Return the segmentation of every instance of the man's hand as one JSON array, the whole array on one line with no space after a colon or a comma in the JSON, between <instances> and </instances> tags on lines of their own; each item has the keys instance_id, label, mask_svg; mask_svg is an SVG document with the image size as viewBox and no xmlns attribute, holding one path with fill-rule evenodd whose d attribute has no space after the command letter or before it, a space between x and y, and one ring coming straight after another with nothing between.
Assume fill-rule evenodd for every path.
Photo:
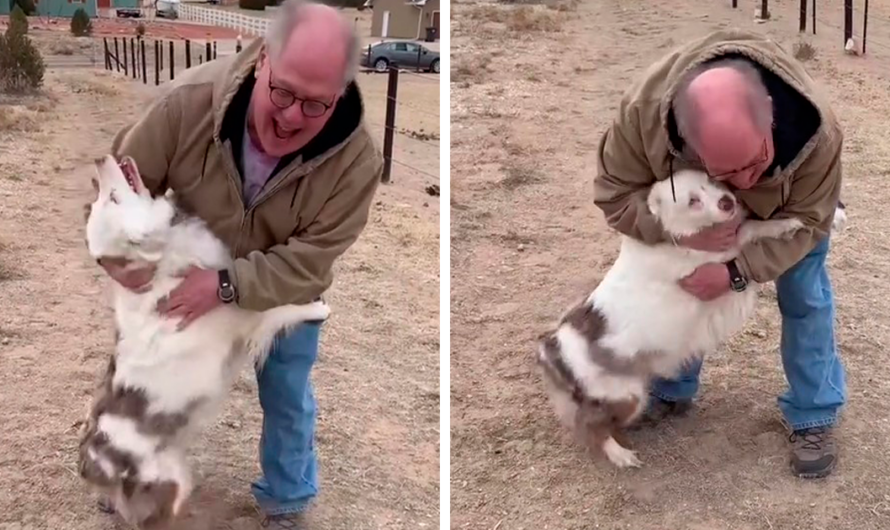
<instances>
[{"instance_id":1,"label":"man's hand","mask_svg":"<svg viewBox=\"0 0 890 530\"><path fill-rule=\"evenodd\" d=\"M703 230L691 236L679 237L676 242L681 246L703 251L724 251L733 247L737 242L737 232L743 220L741 216L737 216L730 220Z\"/></svg>"},{"instance_id":2,"label":"man's hand","mask_svg":"<svg viewBox=\"0 0 890 530\"><path fill-rule=\"evenodd\" d=\"M729 292L731 288L729 268L724 264L720 263L707 263L697 268L693 273L679 281L680 286L689 293L701 300L705 301L709 301Z\"/></svg>"},{"instance_id":3,"label":"man's hand","mask_svg":"<svg viewBox=\"0 0 890 530\"><path fill-rule=\"evenodd\" d=\"M144 266L138 267L133 266L131 262L121 258L99 258L98 263L112 279L127 289L137 293L144 293L150 290L151 282L156 271L156 266L153 264L148 264Z\"/></svg>"},{"instance_id":4,"label":"man's hand","mask_svg":"<svg viewBox=\"0 0 890 530\"><path fill-rule=\"evenodd\" d=\"M194 266L185 271L183 281L163 299L158 302L158 311L163 315L171 318L182 317L177 329L183 330L195 320L223 303L218 296L218 273L213 270L202 269Z\"/></svg>"}]
</instances>

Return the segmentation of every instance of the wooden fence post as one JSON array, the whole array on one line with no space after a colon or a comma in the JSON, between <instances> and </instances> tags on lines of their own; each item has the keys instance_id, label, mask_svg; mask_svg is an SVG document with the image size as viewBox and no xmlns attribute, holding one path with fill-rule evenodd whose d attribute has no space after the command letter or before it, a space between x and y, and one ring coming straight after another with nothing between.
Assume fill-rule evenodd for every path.
<instances>
[{"instance_id":1,"label":"wooden fence post","mask_svg":"<svg viewBox=\"0 0 890 530\"><path fill-rule=\"evenodd\" d=\"M865 55L866 51L867 22L868 20L868 7L869 3L868 0L865 0L864 7L863 35L862 38L862 54Z\"/></svg>"},{"instance_id":2,"label":"wooden fence post","mask_svg":"<svg viewBox=\"0 0 890 530\"><path fill-rule=\"evenodd\" d=\"M147 67L146 62L145 41L140 39L141 62L142 74L142 79L144 84L147 84Z\"/></svg>"},{"instance_id":3,"label":"wooden fence post","mask_svg":"<svg viewBox=\"0 0 890 530\"><path fill-rule=\"evenodd\" d=\"M192 68L191 67L191 44L190 40L186 39L185 42L185 53L186 69Z\"/></svg>"},{"instance_id":4,"label":"wooden fence post","mask_svg":"<svg viewBox=\"0 0 890 530\"><path fill-rule=\"evenodd\" d=\"M766 20L770 19L770 14L768 4L768 0L761 0L760 19L762 20Z\"/></svg>"},{"instance_id":5,"label":"wooden fence post","mask_svg":"<svg viewBox=\"0 0 890 530\"><path fill-rule=\"evenodd\" d=\"M389 71L387 94L385 127L383 151L384 159L384 166L382 178L382 183L389 183L392 164L393 136L394 130L396 105L397 103L397 90L399 70L397 66L391 64Z\"/></svg>"},{"instance_id":6,"label":"wooden fence post","mask_svg":"<svg viewBox=\"0 0 890 530\"><path fill-rule=\"evenodd\" d=\"M160 48L159 41L155 40L154 42L155 62L155 82L156 86L159 85L160 79L160 58L162 55L159 50Z\"/></svg>"},{"instance_id":7,"label":"wooden fence post","mask_svg":"<svg viewBox=\"0 0 890 530\"><path fill-rule=\"evenodd\" d=\"M103 36L104 52L105 64L106 70L111 70L110 54L108 44L107 38Z\"/></svg>"},{"instance_id":8,"label":"wooden fence post","mask_svg":"<svg viewBox=\"0 0 890 530\"><path fill-rule=\"evenodd\" d=\"M120 59L118 43L118 38L114 36L114 44L115 54L114 52L115 58L116 67L117 72L120 72Z\"/></svg>"},{"instance_id":9,"label":"wooden fence post","mask_svg":"<svg viewBox=\"0 0 890 530\"><path fill-rule=\"evenodd\" d=\"M852 29L853 21L853 0L844 0L844 41L843 43L845 48L847 41L852 37L853 27Z\"/></svg>"},{"instance_id":10,"label":"wooden fence post","mask_svg":"<svg viewBox=\"0 0 890 530\"><path fill-rule=\"evenodd\" d=\"M174 57L174 44L172 40L169 43L169 58L170 76L170 80L174 80L174 72L175 68Z\"/></svg>"}]
</instances>

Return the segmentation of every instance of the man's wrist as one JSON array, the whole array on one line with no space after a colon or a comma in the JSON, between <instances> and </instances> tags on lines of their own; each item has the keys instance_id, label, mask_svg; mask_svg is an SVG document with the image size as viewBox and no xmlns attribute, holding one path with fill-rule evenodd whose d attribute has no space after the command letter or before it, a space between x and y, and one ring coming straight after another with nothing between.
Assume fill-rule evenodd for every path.
<instances>
[{"instance_id":1,"label":"man's wrist","mask_svg":"<svg viewBox=\"0 0 890 530\"><path fill-rule=\"evenodd\" d=\"M741 271L735 259L733 259L725 263L729 276L729 284L731 289L736 292L742 292L747 288L748 280Z\"/></svg>"},{"instance_id":2,"label":"man's wrist","mask_svg":"<svg viewBox=\"0 0 890 530\"><path fill-rule=\"evenodd\" d=\"M235 301L237 297L237 292L232 282L228 269L222 269L217 271L218 277L218 282L217 295L220 300L225 303L231 303Z\"/></svg>"}]
</instances>

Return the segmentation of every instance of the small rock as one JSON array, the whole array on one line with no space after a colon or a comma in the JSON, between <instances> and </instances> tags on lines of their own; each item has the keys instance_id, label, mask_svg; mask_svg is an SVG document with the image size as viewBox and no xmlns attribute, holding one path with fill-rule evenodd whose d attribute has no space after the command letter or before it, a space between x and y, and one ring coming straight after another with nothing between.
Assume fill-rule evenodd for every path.
<instances>
[{"instance_id":1,"label":"small rock","mask_svg":"<svg viewBox=\"0 0 890 530\"><path fill-rule=\"evenodd\" d=\"M9 344L10 340L8 337L3 337L1 342L0 343L3 343L1 344L5 345Z\"/></svg>"},{"instance_id":2,"label":"small rock","mask_svg":"<svg viewBox=\"0 0 890 530\"><path fill-rule=\"evenodd\" d=\"M517 248L517 249L519 252L523 252L525 249L525 248L524 244L519 244Z\"/></svg>"}]
</instances>

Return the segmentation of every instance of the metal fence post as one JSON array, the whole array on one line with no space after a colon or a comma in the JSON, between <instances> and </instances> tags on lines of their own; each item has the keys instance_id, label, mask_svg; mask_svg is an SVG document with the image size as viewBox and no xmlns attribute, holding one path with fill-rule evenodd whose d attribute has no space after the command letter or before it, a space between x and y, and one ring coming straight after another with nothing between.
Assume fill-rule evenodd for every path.
<instances>
[{"instance_id":1,"label":"metal fence post","mask_svg":"<svg viewBox=\"0 0 890 530\"><path fill-rule=\"evenodd\" d=\"M397 88L399 71L397 65L391 65L389 69L389 73L387 93L386 112L383 153L384 155L384 165L382 179L382 183L389 183L391 174L393 142L397 96Z\"/></svg>"},{"instance_id":2,"label":"metal fence post","mask_svg":"<svg viewBox=\"0 0 890 530\"><path fill-rule=\"evenodd\" d=\"M807 3L807 0L800 0L800 9L799 32L804 33L806 30Z\"/></svg>"},{"instance_id":3,"label":"metal fence post","mask_svg":"<svg viewBox=\"0 0 890 530\"><path fill-rule=\"evenodd\" d=\"M845 0L844 3L844 48L847 42L852 36L853 28L852 30L853 20L853 0Z\"/></svg>"},{"instance_id":4,"label":"metal fence post","mask_svg":"<svg viewBox=\"0 0 890 530\"><path fill-rule=\"evenodd\" d=\"M174 72L175 68L174 55L174 44L172 40L169 43L169 58L170 76L170 80L174 80Z\"/></svg>"},{"instance_id":5,"label":"metal fence post","mask_svg":"<svg viewBox=\"0 0 890 530\"><path fill-rule=\"evenodd\" d=\"M190 40L186 39L185 42L185 53L186 69L189 69L191 66L191 44Z\"/></svg>"},{"instance_id":6,"label":"metal fence post","mask_svg":"<svg viewBox=\"0 0 890 530\"><path fill-rule=\"evenodd\" d=\"M127 39L122 37L123 59L123 68L125 76L129 75L128 70L128 64L127 59L128 55L127 48Z\"/></svg>"},{"instance_id":7,"label":"metal fence post","mask_svg":"<svg viewBox=\"0 0 890 530\"><path fill-rule=\"evenodd\" d=\"M138 77L136 61L136 47L134 42L132 38L130 39L131 59L131 64L132 78L137 79Z\"/></svg>"},{"instance_id":8,"label":"metal fence post","mask_svg":"<svg viewBox=\"0 0 890 530\"><path fill-rule=\"evenodd\" d=\"M110 54L109 49L107 38L103 37L104 51L105 64L106 70L111 70Z\"/></svg>"},{"instance_id":9,"label":"metal fence post","mask_svg":"<svg viewBox=\"0 0 890 530\"><path fill-rule=\"evenodd\" d=\"M869 3L868 0L865 0L864 6L864 10L863 17L864 15L863 26L862 49L862 54L865 55L866 51L867 24L868 20L868 7Z\"/></svg>"},{"instance_id":10,"label":"metal fence post","mask_svg":"<svg viewBox=\"0 0 890 530\"><path fill-rule=\"evenodd\" d=\"M161 54L159 50L160 48L159 41L155 40L154 42L155 62L155 82L156 86L159 85L160 79L160 60Z\"/></svg>"},{"instance_id":11,"label":"metal fence post","mask_svg":"<svg viewBox=\"0 0 890 530\"><path fill-rule=\"evenodd\" d=\"M140 39L141 64L142 72L142 79L144 84L147 84L147 67L146 62L145 41Z\"/></svg>"},{"instance_id":12,"label":"metal fence post","mask_svg":"<svg viewBox=\"0 0 890 530\"><path fill-rule=\"evenodd\" d=\"M120 59L118 43L118 38L114 36L114 45L115 53L114 51L116 68L117 72L120 72Z\"/></svg>"}]
</instances>

